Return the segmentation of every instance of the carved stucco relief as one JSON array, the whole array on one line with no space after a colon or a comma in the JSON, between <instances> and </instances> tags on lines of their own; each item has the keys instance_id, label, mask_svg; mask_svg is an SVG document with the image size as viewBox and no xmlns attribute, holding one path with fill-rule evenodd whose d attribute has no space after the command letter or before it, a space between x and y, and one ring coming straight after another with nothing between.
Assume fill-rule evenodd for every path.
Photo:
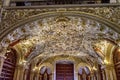
<instances>
[{"instance_id":1,"label":"carved stucco relief","mask_svg":"<svg viewBox=\"0 0 120 80\"><path fill-rule=\"evenodd\" d=\"M2 20L0 29L1 31L1 33L10 27L12 27L12 25L20 21L21 20L26 19L24 18L28 18L35 15L47 12L59 11L63 10L68 11L78 11L83 12L90 13L94 15L97 15L106 19L110 20L110 21L115 23L119 25L120 25L120 7L77 7L79 8L75 7L77 8L61 8L63 9L59 8L55 8L41 9L8 9L3 11Z\"/></svg>"},{"instance_id":2,"label":"carved stucco relief","mask_svg":"<svg viewBox=\"0 0 120 80\"><path fill-rule=\"evenodd\" d=\"M114 40L119 39L119 34L114 31L110 29L107 28L107 26L100 23L96 21L91 20L84 18L76 18L76 19L70 16L66 16L68 17L65 17L63 22L61 24L61 20L59 23L60 18L57 19L53 17L48 18L44 18L41 22L41 20L35 21L31 23L28 23L11 32L10 34L6 36L0 45L3 47L7 47L12 41L23 38L25 40L23 40L18 44L20 47L24 47L24 50L21 49L23 48L19 48L22 52L23 50L22 54L24 54L32 48L34 48L30 56L29 54L28 58L32 58L42 53L46 54L46 55L50 53L56 54L61 51L64 51L60 53L63 54L63 53L68 54L78 54L79 56L84 55L84 53L89 52L88 54L89 54L95 57L96 55L93 50L92 46L92 41L94 42L95 39L103 38L107 38L114 39ZM82 7L80 8L74 8L52 9L31 9L5 10L3 13L2 21L1 26L1 33L7 29L9 29L11 26L12 25L26 18L42 13L55 11L58 12L62 10L63 11L78 11L82 12L91 13L100 16L109 20L112 22L117 23L119 26L119 18L120 12L119 7L92 7L90 8L86 7ZM86 43L89 39L90 43ZM48 25L51 25L49 28ZM82 53L81 49L84 52ZM79 55L80 50L81 52ZM67 22L67 23L64 22L68 21ZM32 38L32 39L30 38L31 36ZM87 25L86 23L87 21ZM41 36L41 40L40 38ZM81 45L82 43L82 47Z\"/></svg>"}]
</instances>

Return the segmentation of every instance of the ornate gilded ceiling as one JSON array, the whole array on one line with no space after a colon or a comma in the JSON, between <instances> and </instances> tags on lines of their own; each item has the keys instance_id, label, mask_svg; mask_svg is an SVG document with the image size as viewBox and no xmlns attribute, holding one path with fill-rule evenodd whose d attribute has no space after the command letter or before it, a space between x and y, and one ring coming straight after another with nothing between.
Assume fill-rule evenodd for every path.
<instances>
[{"instance_id":1,"label":"ornate gilded ceiling","mask_svg":"<svg viewBox=\"0 0 120 80\"><path fill-rule=\"evenodd\" d=\"M40 64L45 61L54 61L56 57L54 56L61 56L65 58L70 58L72 55L76 61L88 63L89 63L90 60L91 65L97 59L99 63L103 63L104 59L106 59L105 56L110 56L105 54L110 51L112 52L112 49L111 44L114 48L114 44L116 46L120 45L116 42L120 40L120 37L119 32L120 34L119 26L120 22L119 18L120 8L119 6L113 7L103 7L99 6L95 7L87 6L88 7L82 6L79 7L57 8L40 8L30 9L12 9L6 8L6 9L3 13L2 17L2 21L0 25L0 34L1 34L0 38L1 44L0 42L0 47L1 55L4 55L9 48L14 48L24 62L28 61L35 61L36 64Z\"/></svg>"},{"instance_id":2,"label":"ornate gilded ceiling","mask_svg":"<svg viewBox=\"0 0 120 80\"><path fill-rule=\"evenodd\" d=\"M119 39L120 37L120 35L116 32L110 28L103 24L97 21L90 19L82 17L69 16L59 15L60 16L48 17L41 19L39 19L35 21L28 23L19 27L10 33L3 39L1 43L1 47L6 48L9 46L11 47L9 44L15 43L11 46L20 54L23 55L23 59L28 60L28 61L36 57L36 55L39 60L38 61L42 59L40 58L44 59L51 56L62 55L76 56L82 59L83 60L87 60L87 58L91 60L92 61L94 61L96 58L101 59L101 57L104 57L104 50L107 45L109 45L110 42L105 40L107 40L107 39L115 41ZM96 54L97 50L99 49L101 54ZM101 62L99 59L98 62Z\"/></svg>"}]
</instances>

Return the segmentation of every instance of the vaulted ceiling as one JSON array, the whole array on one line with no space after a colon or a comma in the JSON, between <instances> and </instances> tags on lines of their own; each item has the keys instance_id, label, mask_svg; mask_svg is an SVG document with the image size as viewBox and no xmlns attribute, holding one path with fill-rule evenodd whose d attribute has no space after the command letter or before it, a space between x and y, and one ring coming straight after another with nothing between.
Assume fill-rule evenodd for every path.
<instances>
[{"instance_id":1,"label":"vaulted ceiling","mask_svg":"<svg viewBox=\"0 0 120 80\"><path fill-rule=\"evenodd\" d=\"M50 57L56 58L54 57L60 55L67 56L72 56L76 57L76 59L80 61L87 62L89 59L91 63L91 64L97 59L99 63L102 63L103 61L102 59L104 58L106 51L110 45L117 45L116 42L116 41L120 39L120 37L119 33L116 32L106 25L100 22L87 18L83 17L73 16L60 15L58 16L54 16L48 17L41 19L36 20L32 22L27 23L21 26L20 26L11 32L2 40L1 44L0 44L2 48L14 48L21 57L22 55L21 60L25 60L29 62L33 60L36 60L37 65L38 64Z\"/></svg>"}]
</instances>

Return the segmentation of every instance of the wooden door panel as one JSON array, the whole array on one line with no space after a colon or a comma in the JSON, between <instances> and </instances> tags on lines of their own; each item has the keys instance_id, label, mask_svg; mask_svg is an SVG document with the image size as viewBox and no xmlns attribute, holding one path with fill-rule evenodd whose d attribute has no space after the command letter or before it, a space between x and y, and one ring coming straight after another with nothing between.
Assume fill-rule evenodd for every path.
<instances>
[{"instance_id":1,"label":"wooden door panel","mask_svg":"<svg viewBox=\"0 0 120 80\"><path fill-rule=\"evenodd\" d=\"M56 80L74 80L74 68L73 64L56 64Z\"/></svg>"}]
</instances>

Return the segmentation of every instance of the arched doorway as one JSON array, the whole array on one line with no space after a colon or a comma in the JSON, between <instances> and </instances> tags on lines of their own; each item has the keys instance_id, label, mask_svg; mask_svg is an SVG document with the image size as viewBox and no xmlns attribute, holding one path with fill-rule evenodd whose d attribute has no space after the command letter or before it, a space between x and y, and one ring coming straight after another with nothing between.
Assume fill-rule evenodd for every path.
<instances>
[{"instance_id":1,"label":"arched doorway","mask_svg":"<svg viewBox=\"0 0 120 80\"><path fill-rule=\"evenodd\" d=\"M85 66L86 67L80 67L78 71L78 80L90 80L90 72L89 68Z\"/></svg>"},{"instance_id":2,"label":"arched doorway","mask_svg":"<svg viewBox=\"0 0 120 80\"><path fill-rule=\"evenodd\" d=\"M52 80L51 71L52 70L48 67L44 66L40 69L40 75L39 80Z\"/></svg>"},{"instance_id":3,"label":"arched doorway","mask_svg":"<svg viewBox=\"0 0 120 80\"><path fill-rule=\"evenodd\" d=\"M0 80L13 80L14 76L14 74L16 63L16 57L17 59L16 55L16 51L12 49L6 53L5 56L6 57L4 61L3 67L2 68L2 72L0 78Z\"/></svg>"}]
</instances>

